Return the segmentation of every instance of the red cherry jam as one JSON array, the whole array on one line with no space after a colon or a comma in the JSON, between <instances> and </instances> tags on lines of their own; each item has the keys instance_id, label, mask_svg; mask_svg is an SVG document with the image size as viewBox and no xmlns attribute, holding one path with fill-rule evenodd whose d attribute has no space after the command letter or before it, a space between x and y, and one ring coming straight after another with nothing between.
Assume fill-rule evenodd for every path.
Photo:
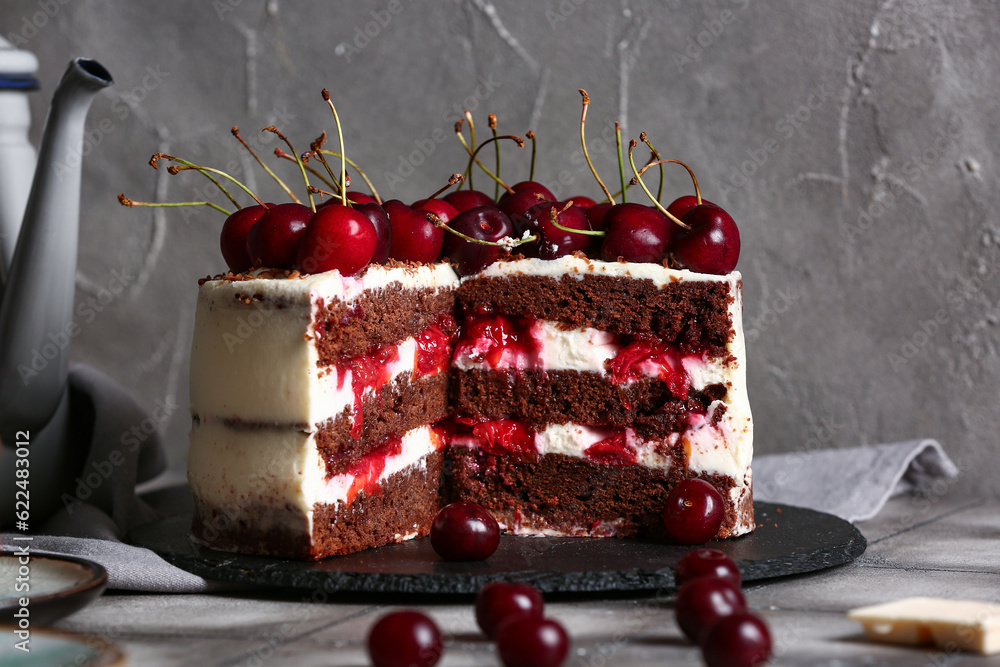
<instances>
[{"instance_id":1,"label":"red cherry jam","mask_svg":"<svg viewBox=\"0 0 1000 667\"><path fill-rule=\"evenodd\" d=\"M584 451L584 456L593 462L608 465L631 465L637 462L636 454L633 448L627 444L625 432L619 432L593 444Z\"/></svg>"},{"instance_id":2,"label":"red cherry jam","mask_svg":"<svg viewBox=\"0 0 1000 667\"><path fill-rule=\"evenodd\" d=\"M457 330L457 324L452 316L446 314L437 322L429 327L415 339L417 348L415 361L416 377L422 377L439 373L448 369L451 362L453 337L446 332Z\"/></svg>"},{"instance_id":3,"label":"red cherry jam","mask_svg":"<svg viewBox=\"0 0 1000 667\"><path fill-rule=\"evenodd\" d=\"M692 380L683 367L681 354L675 346L653 338L642 337L635 340L621 349L614 359L607 362L613 384L622 384L638 379L648 374L648 370L655 369L659 378L665 382L675 398L686 399Z\"/></svg>"},{"instance_id":4,"label":"red cherry jam","mask_svg":"<svg viewBox=\"0 0 1000 667\"><path fill-rule=\"evenodd\" d=\"M493 368L534 368L538 366L539 345L531 333L535 318L497 315L468 315L455 349L456 359L464 356L478 363L484 363Z\"/></svg>"},{"instance_id":5,"label":"red cherry jam","mask_svg":"<svg viewBox=\"0 0 1000 667\"><path fill-rule=\"evenodd\" d=\"M534 431L528 425L512 420L498 419L500 420L490 420L477 423L472 427L473 434L479 438L483 449L494 455L502 455L511 454L524 457L535 455Z\"/></svg>"},{"instance_id":6,"label":"red cherry jam","mask_svg":"<svg viewBox=\"0 0 1000 667\"><path fill-rule=\"evenodd\" d=\"M366 354L344 360L339 364L338 381L338 389L342 388L347 375L343 369L350 369L352 376L352 388L354 397L352 411L351 437L357 438L361 437L363 421L362 401L365 391L370 388L378 394L381 389L391 378L390 365L400 359L397 345L384 344L375 347Z\"/></svg>"},{"instance_id":7,"label":"red cherry jam","mask_svg":"<svg viewBox=\"0 0 1000 667\"><path fill-rule=\"evenodd\" d=\"M381 487L379 480L385 468L386 460L391 457L400 455L402 451L402 442L400 438L396 437L387 440L380 444L372 451L345 473L355 476L348 491L346 503L351 504L359 492L364 491L368 497L381 495Z\"/></svg>"}]
</instances>

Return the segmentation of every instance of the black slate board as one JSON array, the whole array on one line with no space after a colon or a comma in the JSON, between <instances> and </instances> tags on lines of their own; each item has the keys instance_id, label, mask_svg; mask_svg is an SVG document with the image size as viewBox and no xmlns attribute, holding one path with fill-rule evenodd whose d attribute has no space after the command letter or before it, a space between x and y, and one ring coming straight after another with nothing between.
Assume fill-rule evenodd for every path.
<instances>
[{"instance_id":1,"label":"black slate board","mask_svg":"<svg viewBox=\"0 0 1000 667\"><path fill-rule=\"evenodd\" d=\"M153 550L172 564L210 580L274 587L342 592L437 594L474 594L486 583L498 580L516 580L530 583L544 593L593 593L653 591L674 588L673 566L692 546L623 539L575 538L524 538L503 535L498 551L484 562L445 562L436 555L427 538L314 562L232 554L201 547L188 538L191 515L176 515L138 528L129 535L130 542ZM852 524L831 515L802 508L760 502L754 503L758 528L751 534L737 539L713 541L708 546L722 550L739 564L744 581L806 573L848 563L864 553L867 541Z\"/></svg>"}]
</instances>

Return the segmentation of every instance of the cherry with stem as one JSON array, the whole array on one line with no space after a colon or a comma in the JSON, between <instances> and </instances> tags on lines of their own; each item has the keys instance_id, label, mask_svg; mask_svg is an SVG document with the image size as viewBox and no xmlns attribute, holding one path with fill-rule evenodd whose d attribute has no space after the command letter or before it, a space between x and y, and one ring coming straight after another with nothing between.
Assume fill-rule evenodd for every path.
<instances>
[{"instance_id":1,"label":"cherry with stem","mask_svg":"<svg viewBox=\"0 0 1000 667\"><path fill-rule=\"evenodd\" d=\"M188 167L197 168L197 166L190 162L164 153L157 153L152 155L148 163L153 169L158 169L158 159L167 159ZM238 209L242 207L240 205L228 190L215 178L207 171L198 171L215 185L234 205ZM233 180L228 174L222 174L226 177ZM246 187L241 185L245 191Z\"/></svg>"},{"instance_id":2,"label":"cherry with stem","mask_svg":"<svg viewBox=\"0 0 1000 667\"><path fill-rule=\"evenodd\" d=\"M173 176L182 171L193 170L206 174L213 174L221 176L229 180L239 187L251 197L259 204L263 206L264 202L262 201L244 184L228 174L220 170L204 166L196 165L168 154L162 153L156 153L151 158L149 163L154 169L158 169L158 160L163 159L179 163L180 166L176 165L171 165L167 168L167 172ZM230 195L226 189L219 185L220 189L235 203L235 199Z\"/></svg>"},{"instance_id":3,"label":"cherry with stem","mask_svg":"<svg viewBox=\"0 0 1000 667\"><path fill-rule=\"evenodd\" d=\"M659 203L642 180L641 174L649 168L656 165L666 163L673 163L681 165L687 170L693 181L699 203L701 202L700 192L695 175L691 169L684 163L680 161L671 159L656 160L643 167L642 171L638 170L635 165L633 154L633 149L639 144L634 140L630 140L628 153L630 164L635 175L631 182L637 183L641 186L657 209L664 214L675 223L685 229L690 229L690 227L675 216Z\"/></svg>"},{"instance_id":4,"label":"cherry with stem","mask_svg":"<svg viewBox=\"0 0 1000 667\"><path fill-rule=\"evenodd\" d=\"M296 203L301 203L300 201L287 185L264 163L250 146L246 142L242 137L239 131L239 127L234 125L231 129L231 133L237 139L256 161L265 171L268 175L272 177L286 194Z\"/></svg>"},{"instance_id":5,"label":"cherry with stem","mask_svg":"<svg viewBox=\"0 0 1000 667\"><path fill-rule=\"evenodd\" d=\"M210 207L228 216L233 213L212 202L206 201L180 202L145 202L128 199L123 193L118 193L118 200L123 206L130 207L140 206L141 207L173 207L196 206L202 205Z\"/></svg>"}]
</instances>

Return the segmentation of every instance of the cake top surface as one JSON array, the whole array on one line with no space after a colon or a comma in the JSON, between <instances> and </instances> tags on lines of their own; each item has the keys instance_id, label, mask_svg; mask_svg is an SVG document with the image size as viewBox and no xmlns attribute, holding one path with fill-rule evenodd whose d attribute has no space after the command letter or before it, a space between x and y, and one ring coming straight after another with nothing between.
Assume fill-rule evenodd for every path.
<instances>
[{"instance_id":1,"label":"cake top surface","mask_svg":"<svg viewBox=\"0 0 1000 667\"><path fill-rule=\"evenodd\" d=\"M551 260L531 258L495 262L471 278L502 278L519 275L559 277L566 275L600 275L633 279L643 279L652 280L659 288L674 282L736 282L742 278L737 270L724 275L698 273L683 269L671 269L659 264L595 260L579 254L574 254Z\"/></svg>"}]
</instances>

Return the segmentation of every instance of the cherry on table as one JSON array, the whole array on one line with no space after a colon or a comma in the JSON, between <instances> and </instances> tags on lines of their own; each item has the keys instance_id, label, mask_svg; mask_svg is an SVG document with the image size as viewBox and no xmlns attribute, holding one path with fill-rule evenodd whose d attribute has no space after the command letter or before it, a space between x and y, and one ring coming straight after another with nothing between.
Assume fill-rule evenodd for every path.
<instances>
[{"instance_id":1,"label":"cherry on table","mask_svg":"<svg viewBox=\"0 0 1000 667\"><path fill-rule=\"evenodd\" d=\"M707 548L691 550L683 556L675 567L675 578L677 587L681 587L687 583L701 577L712 577L728 579L738 587L741 585L741 574L738 565L720 550Z\"/></svg>"},{"instance_id":2,"label":"cherry on table","mask_svg":"<svg viewBox=\"0 0 1000 667\"><path fill-rule=\"evenodd\" d=\"M544 599L537 589L525 583L509 582L494 582L484 586L477 595L475 605L475 612L477 623L487 637L494 639L501 623L522 616L541 618L544 612Z\"/></svg>"},{"instance_id":3,"label":"cherry on table","mask_svg":"<svg viewBox=\"0 0 1000 667\"><path fill-rule=\"evenodd\" d=\"M460 212L473 208L481 206L495 206L496 204L492 197L482 192L474 190L460 190L451 192L444 196L444 200L453 206Z\"/></svg>"},{"instance_id":4,"label":"cherry on table","mask_svg":"<svg viewBox=\"0 0 1000 667\"><path fill-rule=\"evenodd\" d=\"M319 210L311 219L301 239L297 255L297 264L303 273L319 273L337 269L343 276L352 276L368 265L374 254L378 241L376 229L368 217L356 209L341 205L331 205Z\"/></svg>"},{"instance_id":5,"label":"cherry on table","mask_svg":"<svg viewBox=\"0 0 1000 667\"><path fill-rule=\"evenodd\" d=\"M687 637L700 645L708 632L719 619L747 609L745 599L740 589L727 579L703 577L689 582L678 591L674 604L676 620L681 629Z\"/></svg>"},{"instance_id":6,"label":"cherry on table","mask_svg":"<svg viewBox=\"0 0 1000 667\"><path fill-rule=\"evenodd\" d=\"M410 207L398 200L390 200L383 203L383 208L388 215L391 227L389 257L402 261L429 263L436 261L440 253L444 239L444 232L427 219L428 212Z\"/></svg>"},{"instance_id":7,"label":"cherry on table","mask_svg":"<svg viewBox=\"0 0 1000 667\"><path fill-rule=\"evenodd\" d=\"M472 503L452 503L441 509L436 516L430 530L431 544L435 552L448 561L467 561L484 560L494 553L499 545L500 529L495 519L484 508Z\"/></svg>"},{"instance_id":8,"label":"cherry on table","mask_svg":"<svg viewBox=\"0 0 1000 667\"><path fill-rule=\"evenodd\" d=\"M372 628L368 636L368 652L374 667L431 667L439 662L443 649L443 644L441 634L435 623L427 616L417 611L403 610L384 615Z\"/></svg>"},{"instance_id":9,"label":"cherry on table","mask_svg":"<svg viewBox=\"0 0 1000 667\"><path fill-rule=\"evenodd\" d=\"M772 640L769 629L762 619L748 612L738 612L721 619L710 628L702 645L702 652L708 667L755 667L765 663L772 655Z\"/></svg>"},{"instance_id":10,"label":"cherry on table","mask_svg":"<svg viewBox=\"0 0 1000 667\"><path fill-rule=\"evenodd\" d=\"M673 257L683 267L696 272L724 275L734 270L738 262L740 251L740 238L738 228L730 215L719 206L704 203L690 209L681 219L691 229L681 229L678 233L673 248Z\"/></svg>"},{"instance_id":11,"label":"cherry on table","mask_svg":"<svg viewBox=\"0 0 1000 667\"><path fill-rule=\"evenodd\" d=\"M477 207L460 212L449 224L450 228L472 238L496 243L503 238L513 236L515 231L509 217L493 205ZM441 252L441 256L448 257L460 275L469 275L480 271L497 260L501 252L500 246L478 244L466 240L455 234L446 233Z\"/></svg>"},{"instance_id":12,"label":"cherry on table","mask_svg":"<svg viewBox=\"0 0 1000 667\"><path fill-rule=\"evenodd\" d=\"M654 208L635 203L621 203L609 208L602 220L606 233L600 251L602 259L613 262L620 257L629 262L648 262L659 263L670 246L676 226L663 214Z\"/></svg>"},{"instance_id":13,"label":"cherry on table","mask_svg":"<svg viewBox=\"0 0 1000 667\"><path fill-rule=\"evenodd\" d=\"M297 260L299 244L307 226L313 215L313 211L309 207L295 203L283 203L271 207L263 213L247 234L247 252L253 264L259 263L266 268L290 269L294 267Z\"/></svg>"},{"instance_id":14,"label":"cherry on table","mask_svg":"<svg viewBox=\"0 0 1000 667\"><path fill-rule=\"evenodd\" d=\"M697 478L689 478L678 482L668 495L663 513L664 525L669 536L680 543L687 544L700 544L708 541L717 535L725 514L724 502L720 493L709 483Z\"/></svg>"},{"instance_id":15,"label":"cherry on table","mask_svg":"<svg viewBox=\"0 0 1000 667\"><path fill-rule=\"evenodd\" d=\"M232 213L226 220L223 226L220 237L221 252L230 270L236 274L252 268L253 264L247 249L247 237L250 229L268 209L260 204L243 208Z\"/></svg>"},{"instance_id":16,"label":"cherry on table","mask_svg":"<svg viewBox=\"0 0 1000 667\"><path fill-rule=\"evenodd\" d=\"M555 620L528 616L513 619L502 625L497 636L497 648L501 660L506 667L558 667L564 663L569 651L569 638L563 627Z\"/></svg>"}]
</instances>

